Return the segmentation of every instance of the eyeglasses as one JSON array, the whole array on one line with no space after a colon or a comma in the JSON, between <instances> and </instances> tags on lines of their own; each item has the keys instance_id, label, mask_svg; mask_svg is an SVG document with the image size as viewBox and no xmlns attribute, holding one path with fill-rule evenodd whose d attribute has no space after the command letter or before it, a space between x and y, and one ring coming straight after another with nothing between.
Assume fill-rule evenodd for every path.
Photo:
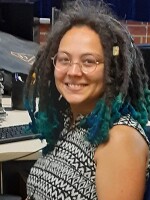
<instances>
[{"instance_id":1,"label":"eyeglasses","mask_svg":"<svg viewBox=\"0 0 150 200\"><path fill-rule=\"evenodd\" d=\"M73 63L71 59L71 58L72 57L67 54L63 52L58 52L55 56L51 58L53 60L53 64L56 70L61 71L59 72L64 72L68 70L70 66L71 67L74 64L78 64L82 72L86 74L93 72L100 63L94 56L95 55L87 54L82 56L79 63Z\"/></svg>"}]
</instances>

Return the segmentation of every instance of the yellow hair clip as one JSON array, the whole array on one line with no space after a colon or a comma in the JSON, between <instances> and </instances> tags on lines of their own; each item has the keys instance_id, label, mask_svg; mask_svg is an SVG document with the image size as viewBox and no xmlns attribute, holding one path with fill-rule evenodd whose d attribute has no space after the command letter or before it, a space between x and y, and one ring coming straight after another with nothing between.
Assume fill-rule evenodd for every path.
<instances>
[{"instance_id":1,"label":"yellow hair clip","mask_svg":"<svg viewBox=\"0 0 150 200\"><path fill-rule=\"evenodd\" d=\"M119 54L119 46L113 46L113 56L118 56Z\"/></svg>"},{"instance_id":2,"label":"yellow hair clip","mask_svg":"<svg viewBox=\"0 0 150 200\"><path fill-rule=\"evenodd\" d=\"M30 83L35 84L36 79L36 75L35 71L32 75L32 82Z\"/></svg>"}]
</instances>

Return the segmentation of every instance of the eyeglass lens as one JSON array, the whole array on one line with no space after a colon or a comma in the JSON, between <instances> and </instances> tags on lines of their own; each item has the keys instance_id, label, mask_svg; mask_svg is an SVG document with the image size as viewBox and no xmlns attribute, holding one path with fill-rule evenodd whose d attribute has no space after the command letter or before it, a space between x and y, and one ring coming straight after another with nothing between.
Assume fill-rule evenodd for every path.
<instances>
[{"instance_id":1,"label":"eyeglass lens","mask_svg":"<svg viewBox=\"0 0 150 200\"><path fill-rule=\"evenodd\" d=\"M61 52L57 53L53 58L53 63L56 69L60 71L63 71L68 70L69 66L70 68L72 64L77 64L79 65L81 70L85 73L89 73L95 70L97 66L97 62L95 57L92 55L91 54L87 54L82 56L79 63L72 63L71 57L65 53Z\"/></svg>"}]
</instances>

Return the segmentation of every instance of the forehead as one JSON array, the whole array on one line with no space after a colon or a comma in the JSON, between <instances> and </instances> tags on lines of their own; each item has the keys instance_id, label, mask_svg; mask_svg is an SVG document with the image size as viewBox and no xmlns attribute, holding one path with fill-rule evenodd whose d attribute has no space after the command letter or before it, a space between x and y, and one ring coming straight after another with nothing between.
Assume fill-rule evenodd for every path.
<instances>
[{"instance_id":1,"label":"forehead","mask_svg":"<svg viewBox=\"0 0 150 200\"><path fill-rule=\"evenodd\" d=\"M92 53L92 52L97 54L99 53L100 55L103 51L103 50L100 38L98 34L93 30L87 26L75 26L73 27L65 33L60 42L58 51L65 51L69 52L72 51L72 52L77 51L81 53L83 51L84 54L85 52L86 51Z\"/></svg>"}]
</instances>

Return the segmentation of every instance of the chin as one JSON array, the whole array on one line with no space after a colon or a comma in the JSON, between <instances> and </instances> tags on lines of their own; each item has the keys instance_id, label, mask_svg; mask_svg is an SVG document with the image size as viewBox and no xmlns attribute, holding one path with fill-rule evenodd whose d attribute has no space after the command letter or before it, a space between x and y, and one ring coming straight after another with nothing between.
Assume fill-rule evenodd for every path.
<instances>
[{"instance_id":1,"label":"chin","mask_svg":"<svg viewBox=\"0 0 150 200\"><path fill-rule=\"evenodd\" d=\"M86 100L82 98L81 98L77 95L74 95L70 96L64 96L64 97L69 104L80 104L84 102Z\"/></svg>"},{"instance_id":2,"label":"chin","mask_svg":"<svg viewBox=\"0 0 150 200\"><path fill-rule=\"evenodd\" d=\"M69 101L67 102L71 105L78 105L83 104L83 102L77 101Z\"/></svg>"}]
</instances>

